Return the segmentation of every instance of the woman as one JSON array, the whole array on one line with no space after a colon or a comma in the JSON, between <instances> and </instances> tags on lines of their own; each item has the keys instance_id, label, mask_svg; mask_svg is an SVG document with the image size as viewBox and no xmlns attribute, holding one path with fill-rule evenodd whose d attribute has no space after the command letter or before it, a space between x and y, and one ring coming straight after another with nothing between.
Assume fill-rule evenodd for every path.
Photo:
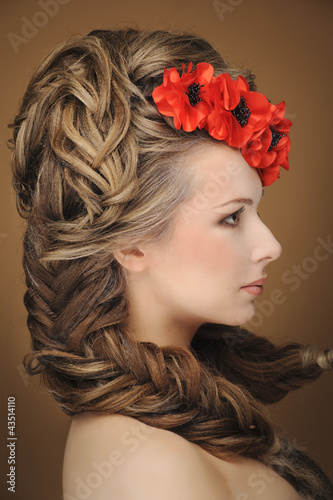
<instances>
[{"instance_id":1,"label":"woman","mask_svg":"<svg viewBox=\"0 0 333 500\"><path fill-rule=\"evenodd\" d=\"M64 499L226 499L332 499L333 487L323 472L309 457L297 450L269 418L266 407L332 367L332 352L295 344L276 346L240 327L254 316L254 301L267 277L267 265L280 256L281 247L256 213L264 187L278 179L280 166L288 170L289 130L291 123L284 116L284 102L276 106L256 90L253 74L231 68L209 43L193 35L128 30L95 31L57 47L33 75L14 125L13 170L20 214L27 218L24 258L27 286L25 301L34 350L25 360L29 373L39 373L65 412L73 417L64 459Z\"/></svg>"}]
</instances>

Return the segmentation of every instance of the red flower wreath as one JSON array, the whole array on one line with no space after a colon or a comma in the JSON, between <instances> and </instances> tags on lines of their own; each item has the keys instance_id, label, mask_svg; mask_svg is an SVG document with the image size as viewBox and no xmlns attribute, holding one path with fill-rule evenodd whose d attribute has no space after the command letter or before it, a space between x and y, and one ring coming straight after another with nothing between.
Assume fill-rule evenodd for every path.
<instances>
[{"instance_id":1,"label":"red flower wreath","mask_svg":"<svg viewBox=\"0 0 333 500\"><path fill-rule=\"evenodd\" d=\"M283 102L274 107L262 93L250 91L248 82L241 75L234 81L227 72L214 77L214 69L209 63L199 63L192 73L192 61L186 71L183 63L181 77L176 68L164 69L163 83L154 89L152 97L160 113L165 116L173 117L174 125L177 130L182 127L185 132L191 132L198 128L205 128L211 136L218 140L223 140L232 147L240 148L243 156L250 166L257 168L262 182L263 186L272 184L279 176L280 166L289 171L288 155L290 147L289 132L292 122L284 117L285 103Z\"/></svg>"}]
</instances>

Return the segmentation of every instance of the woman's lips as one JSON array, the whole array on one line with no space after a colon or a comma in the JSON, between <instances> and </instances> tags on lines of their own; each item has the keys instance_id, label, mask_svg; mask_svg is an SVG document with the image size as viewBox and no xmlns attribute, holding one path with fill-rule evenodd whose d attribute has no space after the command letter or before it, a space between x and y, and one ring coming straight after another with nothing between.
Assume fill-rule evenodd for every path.
<instances>
[{"instance_id":1,"label":"woman's lips","mask_svg":"<svg viewBox=\"0 0 333 500\"><path fill-rule=\"evenodd\" d=\"M261 285L252 285L254 286L248 286L240 288L251 294L257 296L262 294L263 292L263 286Z\"/></svg>"},{"instance_id":2,"label":"woman's lips","mask_svg":"<svg viewBox=\"0 0 333 500\"><path fill-rule=\"evenodd\" d=\"M263 284L266 282L267 278L268 277L264 277L243 287L242 288L242 289L251 294L257 296L262 294L263 292Z\"/></svg>"}]
</instances>

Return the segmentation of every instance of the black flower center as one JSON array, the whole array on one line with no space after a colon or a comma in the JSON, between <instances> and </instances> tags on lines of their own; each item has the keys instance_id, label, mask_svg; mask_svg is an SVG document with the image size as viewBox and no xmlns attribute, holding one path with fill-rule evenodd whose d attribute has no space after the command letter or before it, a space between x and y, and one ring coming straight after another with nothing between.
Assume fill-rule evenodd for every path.
<instances>
[{"instance_id":1,"label":"black flower center","mask_svg":"<svg viewBox=\"0 0 333 500\"><path fill-rule=\"evenodd\" d=\"M242 128L248 123L248 119L251 113L250 109L249 109L245 100L241 95L240 99L240 103L232 111L233 116L235 117Z\"/></svg>"},{"instance_id":2,"label":"black flower center","mask_svg":"<svg viewBox=\"0 0 333 500\"><path fill-rule=\"evenodd\" d=\"M268 151L271 151L272 148L277 146L281 138L285 136L285 134L280 133L272 129L271 128L272 136L272 140L270 145L268 149Z\"/></svg>"},{"instance_id":3,"label":"black flower center","mask_svg":"<svg viewBox=\"0 0 333 500\"><path fill-rule=\"evenodd\" d=\"M196 104L202 100L199 96L200 91L201 92L200 88L205 86L203 85L205 84L200 85L199 83L192 83L188 88L188 93L185 92L186 96L187 95L191 106L195 106Z\"/></svg>"}]
</instances>

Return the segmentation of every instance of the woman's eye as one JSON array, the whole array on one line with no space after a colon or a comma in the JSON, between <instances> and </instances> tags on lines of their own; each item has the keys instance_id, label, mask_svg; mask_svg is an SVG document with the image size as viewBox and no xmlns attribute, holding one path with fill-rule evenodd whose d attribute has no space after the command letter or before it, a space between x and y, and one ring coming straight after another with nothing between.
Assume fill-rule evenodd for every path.
<instances>
[{"instance_id":1,"label":"woman's eye","mask_svg":"<svg viewBox=\"0 0 333 500\"><path fill-rule=\"evenodd\" d=\"M221 220L219 224L223 225L232 226L236 226L239 224L240 220L239 221L240 215L244 209L244 207L243 207L237 211Z\"/></svg>"}]
</instances>

